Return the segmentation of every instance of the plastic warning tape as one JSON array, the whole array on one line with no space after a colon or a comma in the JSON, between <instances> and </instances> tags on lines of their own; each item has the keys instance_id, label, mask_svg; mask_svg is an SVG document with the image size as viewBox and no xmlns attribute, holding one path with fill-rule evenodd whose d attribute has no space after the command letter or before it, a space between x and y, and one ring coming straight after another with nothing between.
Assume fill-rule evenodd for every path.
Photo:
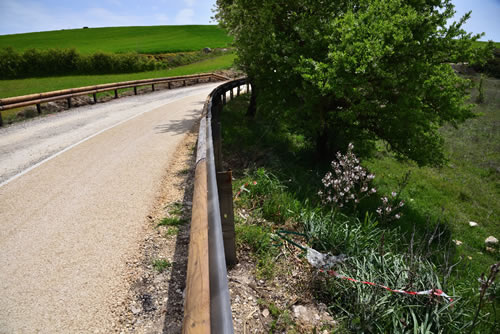
<instances>
[{"instance_id":1,"label":"plastic warning tape","mask_svg":"<svg viewBox=\"0 0 500 334\"><path fill-rule=\"evenodd\" d=\"M443 297L446 301L451 302L454 300L440 289L434 289L416 292L412 291L408 291L397 289L392 289L384 285L378 284L372 282L364 281L357 280L340 274L335 271L331 270L327 270L319 269L321 272L325 272L331 276L341 279L345 279L357 283L367 284L367 285L380 287L386 290L397 293L411 295L432 295L436 296Z\"/></svg>"},{"instance_id":2,"label":"plastic warning tape","mask_svg":"<svg viewBox=\"0 0 500 334\"><path fill-rule=\"evenodd\" d=\"M242 191L251 192L246 188L250 183L248 182L246 183L240 187L239 191L237 193L234 198L235 199L237 199L242 192ZM255 185L258 183L255 181L253 181L252 184Z\"/></svg>"}]
</instances>

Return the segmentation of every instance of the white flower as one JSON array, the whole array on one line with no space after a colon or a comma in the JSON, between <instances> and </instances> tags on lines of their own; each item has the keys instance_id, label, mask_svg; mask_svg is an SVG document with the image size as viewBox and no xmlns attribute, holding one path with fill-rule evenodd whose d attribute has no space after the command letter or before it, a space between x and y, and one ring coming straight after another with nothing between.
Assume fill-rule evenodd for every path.
<instances>
[{"instance_id":1,"label":"white flower","mask_svg":"<svg viewBox=\"0 0 500 334\"><path fill-rule=\"evenodd\" d=\"M401 215L400 214L396 214L395 217L396 219L400 219Z\"/></svg>"},{"instance_id":2,"label":"white flower","mask_svg":"<svg viewBox=\"0 0 500 334\"><path fill-rule=\"evenodd\" d=\"M395 192L393 192L391 193L392 197L396 197L397 195L397 193Z\"/></svg>"}]
</instances>

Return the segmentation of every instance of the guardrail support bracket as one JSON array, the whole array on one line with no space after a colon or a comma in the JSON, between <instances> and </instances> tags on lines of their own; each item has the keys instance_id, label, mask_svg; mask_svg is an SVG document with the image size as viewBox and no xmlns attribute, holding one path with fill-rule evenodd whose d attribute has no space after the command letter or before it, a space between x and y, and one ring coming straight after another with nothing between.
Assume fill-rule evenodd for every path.
<instances>
[{"instance_id":1,"label":"guardrail support bracket","mask_svg":"<svg viewBox=\"0 0 500 334\"><path fill-rule=\"evenodd\" d=\"M67 100L68 109L71 108L72 108L72 106L71 97L68 97Z\"/></svg>"},{"instance_id":2,"label":"guardrail support bracket","mask_svg":"<svg viewBox=\"0 0 500 334\"><path fill-rule=\"evenodd\" d=\"M36 106L38 114L41 114L41 105L40 104L36 104Z\"/></svg>"},{"instance_id":3,"label":"guardrail support bracket","mask_svg":"<svg viewBox=\"0 0 500 334\"><path fill-rule=\"evenodd\" d=\"M226 266L234 266L237 262L235 240L234 214L233 207L232 179L232 171L217 172L217 185L219 196L219 201L224 247L226 262Z\"/></svg>"},{"instance_id":4,"label":"guardrail support bracket","mask_svg":"<svg viewBox=\"0 0 500 334\"><path fill-rule=\"evenodd\" d=\"M137 95L137 88L135 85L134 90L134 95Z\"/></svg>"},{"instance_id":5,"label":"guardrail support bracket","mask_svg":"<svg viewBox=\"0 0 500 334\"><path fill-rule=\"evenodd\" d=\"M153 93L155 90L155 86L156 85L152 84L152 89Z\"/></svg>"},{"instance_id":6,"label":"guardrail support bracket","mask_svg":"<svg viewBox=\"0 0 500 334\"><path fill-rule=\"evenodd\" d=\"M116 88L114 91L114 97L115 99L118 98L118 91Z\"/></svg>"},{"instance_id":7,"label":"guardrail support bracket","mask_svg":"<svg viewBox=\"0 0 500 334\"><path fill-rule=\"evenodd\" d=\"M93 93L93 96L94 104L97 104L97 94L95 93Z\"/></svg>"}]
</instances>

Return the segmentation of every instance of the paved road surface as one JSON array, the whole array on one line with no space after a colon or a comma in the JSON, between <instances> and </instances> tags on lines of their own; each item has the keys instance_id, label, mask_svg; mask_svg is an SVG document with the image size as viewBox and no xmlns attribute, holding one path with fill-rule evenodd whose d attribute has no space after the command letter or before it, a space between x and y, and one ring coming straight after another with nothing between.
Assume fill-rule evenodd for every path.
<instances>
[{"instance_id":1,"label":"paved road surface","mask_svg":"<svg viewBox=\"0 0 500 334\"><path fill-rule=\"evenodd\" d=\"M138 243L161 179L169 163L169 158L186 131L190 129L199 116L206 97L217 84L209 84L125 98L103 104L79 108L6 128L0 131L0 333L82 333L107 332L111 326L113 305L125 292L124 278L125 262L138 252Z\"/></svg>"}]
</instances>

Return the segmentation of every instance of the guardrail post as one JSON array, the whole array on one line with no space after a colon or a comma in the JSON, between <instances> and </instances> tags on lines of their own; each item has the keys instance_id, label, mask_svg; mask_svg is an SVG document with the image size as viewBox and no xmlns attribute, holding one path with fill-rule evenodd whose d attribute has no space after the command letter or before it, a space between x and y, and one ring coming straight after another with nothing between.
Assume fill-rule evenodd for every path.
<instances>
[{"instance_id":1,"label":"guardrail post","mask_svg":"<svg viewBox=\"0 0 500 334\"><path fill-rule=\"evenodd\" d=\"M3 126L3 122L1 110L0 112L0 126Z\"/></svg>"},{"instance_id":2,"label":"guardrail post","mask_svg":"<svg viewBox=\"0 0 500 334\"><path fill-rule=\"evenodd\" d=\"M67 101L68 108L72 108L71 97L69 97L68 96Z\"/></svg>"},{"instance_id":3,"label":"guardrail post","mask_svg":"<svg viewBox=\"0 0 500 334\"><path fill-rule=\"evenodd\" d=\"M93 96L94 104L97 104L97 94L95 93L93 93Z\"/></svg>"},{"instance_id":4,"label":"guardrail post","mask_svg":"<svg viewBox=\"0 0 500 334\"><path fill-rule=\"evenodd\" d=\"M233 100L234 96L233 92L233 88L231 88L230 91L230 99Z\"/></svg>"},{"instance_id":5,"label":"guardrail post","mask_svg":"<svg viewBox=\"0 0 500 334\"><path fill-rule=\"evenodd\" d=\"M247 82L246 85L246 93L249 93L249 82Z\"/></svg>"},{"instance_id":6,"label":"guardrail post","mask_svg":"<svg viewBox=\"0 0 500 334\"><path fill-rule=\"evenodd\" d=\"M224 106L226 103L226 92L224 92L222 96Z\"/></svg>"},{"instance_id":7,"label":"guardrail post","mask_svg":"<svg viewBox=\"0 0 500 334\"><path fill-rule=\"evenodd\" d=\"M171 84L172 83L168 82L168 89L171 89Z\"/></svg>"},{"instance_id":8,"label":"guardrail post","mask_svg":"<svg viewBox=\"0 0 500 334\"><path fill-rule=\"evenodd\" d=\"M152 89L153 93L155 90L155 86L156 85L152 84Z\"/></svg>"},{"instance_id":9,"label":"guardrail post","mask_svg":"<svg viewBox=\"0 0 500 334\"><path fill-rule=\"evenodd\" d=\"M36 104L36 106L38 114L41 114L41 105L40 104Z\"/></svg>"},{"instance_id":10,"label":"guardrail post","mask_svg":"<svg viewBox=\"0 0 500 334\"><path fill-rule=\"evenodd\" d=\"M240 96L240 85L238 85L237 88L237 96Z\"/></svg>"},{"instance_id":11,"label":"guardrail post","mask_svg":"<svg viewBox=\"0 0 500 334\"><path fill-rule=\"evenodd\" d=\"M226 263L227 266L232 266L236 264L237 260L236 254L235 237L234 215L233 206L232 181L232 170L222 172L217 172L217 183L219 198L219 205L220 209L223 239Z\"/></svg>"},{"instance_id":12,"label":"guardrail post","mask_svg":"<svg viewBox=\"0 0 500 334\"><path fill-rule=\"evenodd\" d=\"M186 80L183 80L183 86L186 86Z\"/></svg>"},{"instance_id":13,"label":"guardrail post","mask_svg":"<svg viewBox=\"0 0 500 334\"><path fill-rule=\"evenodd\" d=\"M213 127L212 125L213 137L214 155L215 165L216 171L219 172L222 170L222 157L221 128L221 124L219 121L215 120L213 122L212 120Z\"/></svg>"},{"instance_id":14,"label":"guardrail post","mask_svg":"<svg viewBox=\"0 0 500 334\"><path fill-rule=\"evenodd\" d=\"M137 95L137 88L138 87L134 86L134 95Z\"/></svg>"},{"instance_id":15,"label":"guardrail post","mask_svg":"<svg viewBox=\"0 0 500 334\"><path fill-rule=\"evenodd\" d=\"M118 91L116 88L114 91L114 97L115 99L118 98Z\"/></svg>"},{"instance_id":16,"label":"guardrail post","mask_svg":"<svg viewBox=\"0 0 500 334\"><path fill-rule=\"evenodd\" d=\"M210 75L208 78L208 82L211 82L212 78Z\"/></svg>"}]
</instances>

